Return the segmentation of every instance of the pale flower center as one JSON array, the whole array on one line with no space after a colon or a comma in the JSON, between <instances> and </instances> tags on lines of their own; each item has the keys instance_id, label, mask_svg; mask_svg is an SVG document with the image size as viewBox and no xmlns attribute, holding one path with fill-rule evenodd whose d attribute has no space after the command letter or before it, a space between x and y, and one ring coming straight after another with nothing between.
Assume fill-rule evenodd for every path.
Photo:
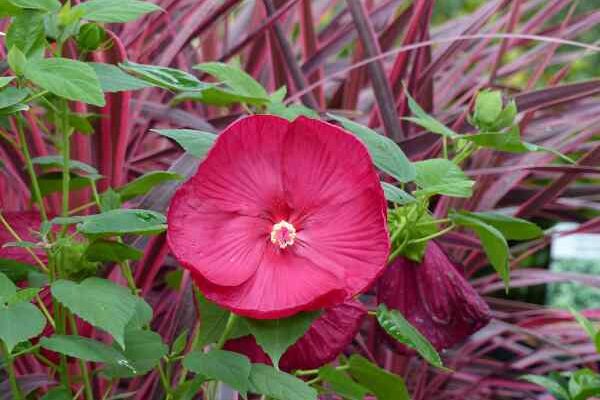
<instances>
[{"instance_id":1,"label":"pale flower center","mask_svg":"<svg viewBox=\"0 0 600 400\"><path fill-rule=\"evenodd\" d=\"M296 237L296 230L294 226L290 223L284 220L283 220L273 225L272 230L270 235L270 239L272 243L279 246L279 248L284 249L289 246L293 245Z\"/></svg>"}]
</instances>

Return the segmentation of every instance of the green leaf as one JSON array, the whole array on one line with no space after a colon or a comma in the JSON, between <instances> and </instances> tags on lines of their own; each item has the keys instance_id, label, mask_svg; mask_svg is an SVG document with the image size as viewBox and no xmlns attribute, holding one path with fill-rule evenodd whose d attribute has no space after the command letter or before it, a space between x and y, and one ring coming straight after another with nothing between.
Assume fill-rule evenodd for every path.
<instances>
[{"instance_id":1,"label":"green leaf","mask_svg":"<svg viewBox=\"0 0 600 400\"><path fill-rule=\"evenodd\" d=\"M569 392L573 400L586 400L591 399L600 394L600 375L590 369L584 368L573 373L568 383Z\"/></svg>"},{"instance_id":2,"label":"green leaf","mask_svg":"<svg viewBox=\"0 0 600 400\"><path fill-rule=\"evenodd\" d=\"M0 306L17 293L17 289L13 282L4 274L0 272Z\"/></svg>"},{"instance_id":3,"label":"green leaf","mask_svg":"<svg viewBox=\"0 0 600 400\"><path fill-rule=\"evenodd\" d=\"M166 89L176 91L197 91L207 89L209 85L198 80L195 76L180 70L171 68L139 64L129 61L124 62L118 65L127 72L139 77L139 78L156 86Z\"/></svg>"},{"instance_id":4,"label":"green leaf","mask_svg":"<svg viewBox=\"0 0 600 400\"><path fill-rule=\"evenodd\" d=\"M62 6L58 0L9 0L12 4L18 7L29 9L33 9L42 10L50 12L52 11L56 11Z\"/></svg>"},{"instance_id":5,"label":"green leaf","mask_svg":"<svg viewBox=\"0 0 600 400\"><path fill-rule=\"evenodd\" d=\"M40 343L43 348L62 354L80 359L86 361L94 362L111 363L122 365L129 365L129 363L121 352L101 342L88 338L75 335L54 335L50 337L45 337L41 339Z\"/></svg>"},{"instance_id":6,"label":"green leaf","mask_svg":"<svg viewBox=\"0 0 600 400\"><path fill-rule=\"evenodd\" d=\"M12 4L10 0L0 0L0 18L4 18L9 17L20 15L23 11L24 10Z\"/></svg>"},{"instance_id":7,"label":"green leaf","mask_svg":"<svg viewBox=\"0 0 600 400\"><path fill-rule=\"evenodd\" d=\"M50 172L38 176L38 181L40 188L41 195L44 197L57 192L62 192L62 172ZM91 186L91 182L89 178L78 175L74 173L70 173L70 186L69 188L71 192Z\"/></svg>"},{"instance_id":8,"label":"green leaf","mask_svg":"<svg viewBox=\"0 0 600 400\"><path fill-rule=\"evenodd\" d=\"M133 316L130 320L127 325L126 330L136 329L140 329L148 327L153 317L153 309L142 297L134 296L136 303Z\"/></svg>"},{"instance_id":9,"label":"green leaf","mask_svg":"<svg viewBox=\"0 0 600 400\"><path fill-rule=\"evenodd\" d=\"M511 100L498 116L490 128L492 130L499 130L510 127L514 122L516 116L518 112L517 107L515 100Z\"/></svg>"},{"instance_id":10,"label":"green leaf","mask_svg":"<svg viewBox=\"0 0 600 400\"><path fill-rule=\"evenodd\" d=\"M399 146L390 139L360 124L354 122L344 117L328 114L328 116L340 122L344 128L355 134L367 147L375 165L380 169L402 183L413 181L416 175L415 167L401 150Z\"/></svg>"},{"instance_id":11,"label":"green leaf","mask_svg":"<svg viewBox=\"0 0 600 400\"><path fill-rule=\"evenodd\" d=\"M319 369L319 373L318 375L324 382L328 382L333 392L341 396L345 399L352 400L363 400L366 395L370 392L367 388L355 382L345 373L336 369L328 364Z\"/></svg>"},{"instance_id":12,"label":"green leaf","mask_svg":"<svg viewBox=\"0 0 600 400\"><path fill-rule=\"evenodd\" d=\"M88 64L93 68L96 73L103 92L111 92L132 91L152 87L151 84L126 73L115 65L103 63L98 63L92 62Z\"/></svg>"},{"instance_id":13,"label":"green leaf","mask_svg":"<svg viewBox=\"0 0 600 400\"><path fill-rule=\"evenodd\" d=\"M264 105L268 103L268 99L246 96L215 86L207 86L206 88L200 91L184 92L172 99L172 104L176 105L184 101L195 101L210 105L224 107L239 103L248 104L259 106Z\"/></svg>"},{"instance_id":14,"label":"green leaf","mask_svg":"<svg viewBox=\"0 0 600 400\"><path fill-rule=\"evenodd\" d=\"M502 111L502 95L500 91L492 91L486 90L478 93L475 102L475 109L473 119L480 126L488 126L492 125L500 115Z\"/></svg>"},{"instance_id":15,"label":"green leaf","mask_svg":"<svg viewBox=\"0 0 600 400\"><path fill-rule=\"evenodd\" d=\"M51 287L52 295L62 304L80 317L96 327L107 331L121 346L125 347L124 337L125 333L125 328L134 315L137 299L127 289L108 280L93 277L86 279L79 284L70 281L62 280L55 281Z\"/></svg>"},{"instance_id":16,"label":"green leaf","mask_svg":"<svg viewBox=\"0 0 600 400\"><path fill-rule=\"evenodd\" d=\"M374 393L378 400L411 400L403 379L400 377L380 368L363 357L355 354L350 357L349 362L350 367L349 371L354 379Z\"/></svg>"},{"instance_id":17,"label":"green leaf","mask_svg":"<svg viewBox=\"0 0 600 400\"><path fill-rule=\"evenodd\" d=\"M6 77L0 77L0 88L2 88L6 86L16 78L13 76L8 76Z\"/></svg>"},{"instance_id":18,"label":"green leaf","mask_svg":"<svg viewBox=\"0 0 600 400\"><path fill-rule=\"evenodd\" d=\"M171 356L176 356L182 354L185 349L187 344L188 338L188 333L189 333L188 329L184 329L173 342L170 353Z\"/></svg>"},{"instance_id":19,"label":"green leaf","mask_svg":"<svg viewBox=\"0 0 600 400\"><path fill-rule=\"evenodd\" d=\"M410 95L406 89L405 94L407 97L409 107L414 117L408 117L402 118L421 126L431 132L453 139L460 137L461 136L425 112L415 100Z\"/></svg>"},{"instance_id":20,"label":"green leaf","mask_svg":"<svg viewBox=\"0 0 600 400\"><path fill-rule=\"evenodd\" d=\"M9 49L16 47L28 58L38 56L42 56L44 49L47 45L44 25L44 13L32 10L26 10L14 18L6 34L6 47Z\"/></svg>"},{"instance_id":21,"label":"green leaf","mask_svg":"<svg viewBox=\"0 0 600 400\"><path fill-rule=\"evenodd\" d=\"M178 174L173 172L161 171L151 171L115 190L120 194L122 200L126 201L133 198L144 195L151 191L155 187L165 182L176 180L180 180L183 178Z\"/></svg>"},{"instance_id":22,"label":"green leaf","mask_svg":"<svg viewBox=\"0 0 600 400\"><path fill-rule=\"evenodd\" d=\"M596 348L596 352L600 354L600 349L599 334L600 332L596 326L587 318L584 315L572 308L569 308L570 312L575 318L578 323L586 332L594 344Z\"/></svg>"},{"instance_id":23,"label":"green leaf","mask_svg":"<svg viewBox=\"0 0 600 400\"><path fill-rule=\"evenodd\" d=\"M0 91L0 109L6 108L14 105L21 102L23 100L28 96L28 91L25 89L21 89L11 86Z\"/></svg>"},{"instance_id":24,"label":"green leaf","mask_svg":"<svg viewBox=\"0 0 600 400\"><path fill-rule=\"evenodd\" d=\"M320 312L303 312L287 318L272 320L260 320L245 318L250 331L260 346L270 357L275 367L277 368L281 357L290 346L297 342L298 339L303 336L313 322L320 314Z\"/></svg>"},{"instance_id":25,"label":"green leaf","mask_svg":"<svg viewBox=\"0 0 600 400\"><path fill-rule=\"evenodd\" d=\"M420 189L418 192L426 195L433 195L437 194L455 197L472 197L474 181L470 180L458 166L449 160L443 159L429 159L423 161L415 162L416 172L416 177L415 181Z\"/></svg>"},{"instance_id":26,"label":"green leaf","mask_svg":"<svg viewBox=\"0 0 600 400\"><path fill-rule=\"evenodd\" d=\"M84 19L98 22L113 23L122 23L132 21L139 18L145 14L162 9L158 6L147 1L129 0L89 0L74 7L73 10L81 10Z\"/></svg>"},{"instance_id":27,"label":"green leaf","mask_svg":"<svg viewBox=\"0 0 600 400\"><path fill-rule=\"evenodd\" d=\"M63 168L63 160L62 156L54 155L56 156L45 156L37 157L32 159L32 163L35 165L39 165L44 168L54 167L55 168ZM69 167L70 171L77 170L81 171L87 174L88 178L96 180L100 178L101 176L95 168L87 164L80 161L74 160L69 160Z\"/></svg>"},{"instance_id":28,"label":"green leaf","mask_svg":"<svg viewBox=\"0 0 600 400\"><path fill-rule=\"evenodd\" d=\"M385 304L380 304L377 313L377 319L379 324L387 333L398 341L414 349L428 362L432 365L438 368L445 369L442 361L439 355L431 343L413 326L409 323L399 311L395 310L389 310Z\"/></svg>"},{"instance_id":29,"label":"green leaf","mask_svg":"<svg viewBox=\"0 0 600 400\"><path fill-rule=\"evenodd\" d=\"M142 258L143 252L131 246L119 242L108 240L99 240L91 243L86 249L84 256L87 260L97 262L121 262L127 260L138 260Z\"/></svg>"},{"instance_id":30,"label":"green leaf","mask_svg":"<svg viewBox=\"0 0 600 400\"><path fill-rule=\"evenodd\" d=\"M26 280L30 272L37 272L37 268L33 265L26 263L21 262L16 260L0 258L0 276L5 275L7 277L13 282L20 282ZM2 297L2 278L0 277L0 297Z\"/></svg>"},{"instance_id":31,"label":"green leaf","mask_svg":"<svg viewBox=\"0 0 600 400\"><path fill-rule=\"evenodd\" d=\"M46 319L36 306L27 302L22 302L5 307L0 307L0 339L4 342L7 347L9 352L12 352L13 348L18 344L41 334L46 324Z\"/></svg>"},{"instance_id":32,"label":"green leaf","mask_svg":"<svg viewBox=\"0 0 600 400\"><path fill-rule=\"evenodd\" d=\"M29 60L25 67L25 76L35 84L59 96L70 100L79 101L98 106L105 106L105 101L104 96L97 76L95 72L90 66L83 62L64 58L57 57L57 58L47 58Z\"/></svg>"},{"instance_id":33,"label":"green leaf","mask_svg":"<svg viewBox=\"0 0 600 400\"><path fill-rule=\"evenodd\" d=\"M196 351L192 352L185 357L183 361L184 367L206 378L223 382L231 387L245 396L249 388L250 383L249 378L252 366L249 360L246 356L237 353L221 350L214 349L207 353Z\"/></svg>"},{"instance_id":34,"label":"green leaf","mask_svg":"<svg viewBox=\"0 0 600 400\"><path fill-rule=\"evenodd\" d=\"M41 288L36 288L30 287L18 291L17 293L10 297L6 299L7 307L15 304L27 302L31 302L38 294Z\"/></svg>"},{"instance_id":35,"label":"green leaf","mask_svg":"<svg viewBox=\"0 0 600 400\"><path fill-rule=\"evenodd\" d=\"M152 131L166 137L174 140L188 153L197 158L203 159L214 143L217 136L211 133L201 131L186 129L152 129Z\"/></svg>"},{"instance_id":36,"label":"green leaf","mask_svg":"<svg viewBox=\"0 0 600 400\"><path fill-rule=\"evenodd\" d=\"M462 213L478 219L494 227L503 234L504 237L509 240L528 240L537 238L543 235L543 231L535 224L526 220L509 216L507 215L496 212L471 212L463 211Z\"/></svg>"},{"instance_id":37,"label":"green leaf","mask_svg":"<svg viewBox=\"0 0 600 400\"><path fill-rule=\"evenodd\" d=\"M55 387L47 392L41 399L42 400L72 400L73 396L70 390L67 389L63 387Z\"/></svg>"},{"instance_id":38,"label":"green leaf","mask_svg":"<svg viewBox=\"0 0 600 400\"><path fill-rule=\"evenodd\" d=\"M526 380L542 387L549 391L558 400L572 400L569 394L566 389L562 387L559 383L547 377L536 375L529 374L521 377L521 379Z\"/></svg>"},{"instance_id":39,"label":"green leaf","mask_svg":"<svg viewBox=\"0 0 600 400\"><path fill-rule=\"evenodd\" d=\"M404 205L415 202L416 200L414 197L403 190L389 183L385 182L381 182L385 197L389 201L396 203L400 205Z\"/></svg>"},{"instance_id":40,"label":"green leaf","mask_svg":"<svg viewBox=\"0 0 600 400\"><path fill-rule=\"evenodd\" d=\"M520 132L517 124L505 132L483 132L476 134L460 136L463 139L474 143L479 146L509 153L524 153L535 150L532 150L521 141Z\"/></svg>"},{"instance_id":41,"label":"green leaf","mask_svg":"<svg viewBox=\"0 0 600 400\"><path fill-rule=\"evenodd\" d=\"M203 384L206 380L203 376L197 375L192 380L186 381L180 384L173 393L173 400L193 400L196 396L201 390Z\"/></svg>"},{"instance_id":42,"label":"green leaf","mask_svg":"<svg viewBox=\"0 0 600 400\"><path fill-rule=\"evenodd\" d=\"M145 374L157 366L160 361L168 352L168 348L163 342L160 335L152 331L137 329L128 329L125 338L126 348L124 355L129 364L125 366L119 364L109 363L103 372L103 374L111 378L127 378Z\"/></svg>"},{"instance_id":43,"label":"green leaf","mask_svg":"<svg viewBox=\"0 0 600 400\"><path fill-rule=\"evenodd\" d=\"M275 400L317 400L317 391L303 381L289 374L279 371L272 367L262 364L252 364L249 380L250 380L250 387L249 391L255 393L267 396Z\"/></svg>"},{"instance_id":44,"label":"green leaf","mask_svg":"<svg viewBox=\"0 0 600 400\"><path fill-rule=\"evenodd\" d=\"M160 233L166 229L166 218L161 214L155 211L136 209L119 209L84 217L82 221L77 226L77 230L83 234L95 236L116 236L128 234L146 235Z\"/></svg>"},{"instance_id":45,"label":"green leaf","mask_svg":"<svg viewBox=\"0 0 600 400\"><path fill-rule=\"evenodd\" d=\"M25 69L27 62L26 56L23 53L17 46L13 46L10 50L7 56L7 61L10 68L16 75L20 76L24 74Z\"/></svg>"},{"instance_id":46,"label":"green leaf","mask_svg":"<svg viewBox=\"0 0 600 400\"><path fill-rule=\"evenodd\" d=\"M280 102L268 103L266 113L277 115L292 121L300 116L306 116L312 118L319 118L319 114L313 110L303 105L291 105L287 106Z\"/></svg>"},{"instance_id":47,"label":"green leaf","mask_svg":"<svg viewBox=\"0 0 600 400\"><path fill-rule=\"evenodd\" d=\"M214 303L206 299L203 295L196 291L197 306L199 311L201 326L197 341L197 347L201 348L209 344L217 341L221 336L225 328L229 315L229 311L218 306Z\"/></svg>"},{"instance_id":48,"label":"green leaf","mask_svg":"<svg viewBox=\"0 0 600 400\"><path fill-rule=\"evenodd\" d=\"M477 218L461 212L452 212L449 216L454 223L471 229L476 233L480 240L487 256L493 266L504 282L506 290L508 290L510 279L510 272L508 264L509 254L509 249L505 238L499 230Z\"/></svg>"},{"instance_id":49,"label":"green leaf","mask_svg":"<svg viewBox=\"0 0 600 400\"><path fill-rule=\"evenodd\" d=\"M99 196L100 202L100 211L104 213L113 210L120 209L122 206L122 200L120 194L111 188L109 188Z\"/></svg>"},{"instance_id":50,"label":"green leaf","mask_svg":"<svg viewBox=\"0 0 600 400\"><path fill-rule=\"evenodd\" d=\"M269 100L269 95L262 85L241 69L233 65L217 62L209 62L194 66L193 68L209 74L230 88L234 94L240 95L252 98L261 98L268 102Z\"/></svg>"}]
</instances>

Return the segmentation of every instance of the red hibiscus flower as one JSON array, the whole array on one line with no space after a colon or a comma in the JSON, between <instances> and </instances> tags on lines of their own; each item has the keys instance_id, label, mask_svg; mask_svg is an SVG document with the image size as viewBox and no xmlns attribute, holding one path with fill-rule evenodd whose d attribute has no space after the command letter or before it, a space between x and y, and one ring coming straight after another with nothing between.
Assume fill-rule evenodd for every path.
<instances>
[{"instance_id":1,"label":"red hibiscus flower","mask_svg":"<svg viewBox=\"0 0 600 400\"><path fill-rule=\"evenodd\" d=\"M342 304L326 310L320 317L316 319L304 335L284 353L280 361L280 369L290 371L298 369L314 369L334 360L351 342L359 329L362 321L367 312L366 308L359 302L355 300L349 300ZM248 356L253 363L272 364L269 356L263 352L251 335L228 341L223 348L227 350L237 352Z\"/></svg>"},{"instance_id":2,"label":"red hibiscus flower","mask_svg":"<svg viewBox=\"0 0 600 400\"><path fill-rule=\"evenodd\" d=\"M275 116L257 115L239 120L231 125L221 134L194 176L175 193L169 209L167 239L172 252L183 266L191 271L196 283L208 299L241 315L256 318L281 318L305 310L313 310L333 306L366 289L383 270L390 249L386 220L386 204L377 174L365 146L349 133L333 125L303 117L291 122Z\"/></svg>"},{"instance_id":3,"label":"red hibiscus flower","mask_svg":"<svg viewBox=\"0 0 600 400\"><path fill-rule=\"evenodd\" d=\"M378 302L386 304L390 308L397 309L439 350L448 348L461 341L487 324L490 319L490 309L485 302L463 277L438 244L432 241L428 243L423 260L419 263L400 257L390 265L379 281L378 288Z\"/></svg>"},{"instance_id":4,"label":"red hibiscus flower","mask_svg":"<svg viewBox=\"0 0 600 400\"><path fill-rule=\"evenodd\" d=\"M38 212L28 211L21 211L19 212L2 212L3 216L11 227L19 236L22 240L32 242L38 242L39 238L35 236L35 231L40 229L41 220ZM0 258L15 260L24 263L35 265L36 261L26 249L17 247L2 247L4 244L17 241L5 227L0 224ZM46 256L44 251L40 249L33 249L34 252L42 261L46 262Z\"/></svg>"}]
</instances>

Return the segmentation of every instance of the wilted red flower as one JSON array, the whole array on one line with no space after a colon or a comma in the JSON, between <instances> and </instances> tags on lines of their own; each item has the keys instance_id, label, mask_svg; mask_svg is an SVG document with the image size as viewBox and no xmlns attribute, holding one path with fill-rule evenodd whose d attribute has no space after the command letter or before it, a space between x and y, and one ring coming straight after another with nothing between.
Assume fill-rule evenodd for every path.
<instances>
[{"instance_id":1,"label":"wilted red flower","mask_svg":"<svg viewBox=\"0 0 600 400\"><path fill-rule=\"evenodd\" d=\"M351 342L358 331L362 321L367 312L366 308L359 302L355 300L349 300L344 303L326 310L321 316L317 318L302 337L284 353L280 361L280 369L290 371L298 369L314 369L334 360ZM248 356L253 363L272 364L269 356L261 349L252 336L246 336L241 338L230 340L223 346L227 350L237 352Z\"/></svg>"},{"instance_id":2,"label":"wilted red flower","mask_svg":"<svg viewBox=\"0 0 600 400\"><path fill-rule=\"evenodd\" d=\"M379 303L384 303L391 309L398 309L438 350L448 348L461 341L487 324L490 319L490 309L485 302L463 277L437 243L430 241L427 246L423 260L419 263L400 257L393 262L379 280L377 297Z\"/></svg>"},{"instance_id":3,"label":"wilted red flower","mask_svg":"<svg viewBox=\"0 0 600 400\"><path fill-rule=\"evenodd\" d=\"M40 240L35 236L34 231L40 229L41 220L38 212L28 211L18 211L16 212L2 212L3 216L11 227L19 236L23 241L36 242ZM35 264L36 262L30 253L26 249L18 247L1 247L8 243L17 241L4 226L0 225L0 258L15 260L24 263ZM42 261L46 261L46 256L43 250L39 249L32 249L35 253Z\"/></svg>"},{"instance_id":4,"label":"wilted red flower","mask_svg":"<svg viewBox=\"0 0 600 400\"><path fill-rule=\"evenodd\" d=\"M255 318L280 318L305 310L313 310L332 306L364 290L383 271L389 251L389 243L386 221L386 204L377 174L365 146L349 133L333 125L304 117L291 122L275 116L257 115L239 120L231 125L221 134L194 176L180 188L174 196L168 214L168 242L173 253L185 268L191 271L196 282L207 298L239 314Z\"/></svg>"}]
</instances>

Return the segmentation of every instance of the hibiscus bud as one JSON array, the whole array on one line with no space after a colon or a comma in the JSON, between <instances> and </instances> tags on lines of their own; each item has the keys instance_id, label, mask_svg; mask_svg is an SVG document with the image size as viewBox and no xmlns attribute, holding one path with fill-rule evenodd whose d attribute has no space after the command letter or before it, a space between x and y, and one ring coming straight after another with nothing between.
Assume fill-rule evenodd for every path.
<instances>
[{"instance_id":1,"label":"hibiscus bud","mask_svg":"<svg viewBox=\"0 0 600 400\"><path fill-rule=\"evenodd\" d=\"M446 349L463 340L487 324L490 319L490 308L459 272L437 243L429 241L422 262L418 263L401 256L396 259L378 281L377 296L378 303L386 304L390 309L398 309L411 324L417 328L438 350ZM404 346L398 344L399 350L405 350Z\"/></svg>"},{"instance_id":2,"label":"hibiscus bud","mask_svg":"<svg viewBox=\"0 0 600 400\"><path fill-rule=\"evenodd\" d=\"M342 304L328 309L318 318L312 324L304 335L284 353L280 361L280 369L290 371L298 369L314 369L334 360L352 341L360 327L361 323L367 312L366 308L359 302L355 300L349 300ZM225 345L225 349L243 354L249 357L253 363L271 364L270 358L263 351L252 336L246 336L238 339L229 340Z\"/></svg>"},{"instance_id":3,"label":"hibiscus bud","mask_svg":"<svg viewBox=\"0 0 600 400\"><path fill-rule=\"evenodd\" d=\"M91 51L97 50L106 40L106 33L102 27L97 24L93 23L85 23L80 29L80 31L76 38L77 44L80 50Z\"/></svg>"}]
</instances>

